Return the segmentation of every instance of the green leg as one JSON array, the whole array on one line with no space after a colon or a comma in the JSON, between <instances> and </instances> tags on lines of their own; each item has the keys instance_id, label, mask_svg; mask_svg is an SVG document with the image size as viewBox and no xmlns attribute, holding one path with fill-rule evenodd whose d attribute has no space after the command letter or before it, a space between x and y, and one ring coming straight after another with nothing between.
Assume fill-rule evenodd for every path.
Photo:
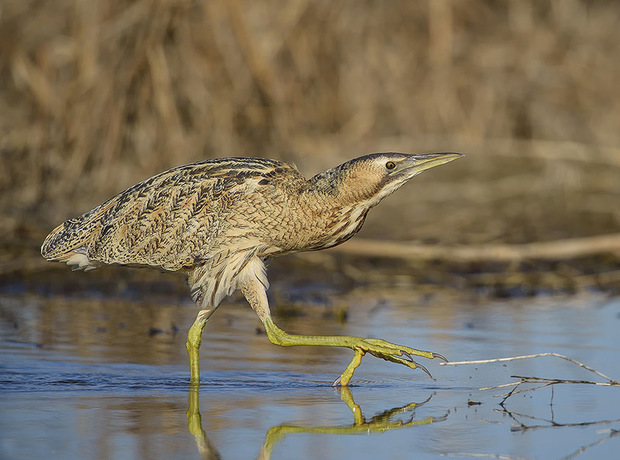
<instances>
[{"instance_id":1,"label":"green leg","mask_svg":"<svg viewBox=\"0 0 620 460\"><path fill-rule=\"evenodd\" d=\"M272 320L265 290L266 284L256 276L257 268L263 267L262 263L257 259L247 265L253 269L247 274L240 275L239 287L250 305L254 309L264 326L269 339L274 344L284 346L295 346L302 345L340 347L350 348L356 352L351 362L334 384L345 386L349 384L355 370L360 364L364 354L369 353L376 357L392 362L404 365L412 369L420 368L433 378L426 368L414 361L413 356L419 356L430 359L437 358L447 361L445 357L437 353L419 350L391 343L384 340L372 338L368 339L350 336L323 336L295 335L289 334L277 327Z\"/></svg>"},{"instance_id":2,"label":"green leg","mask_svg":"<svg viewBox=\"0 0 620 460\"><path fill-rule=\"evenodd\" d=\"M190 385L200 385L199 356L199 352L202 334L209 318L215 310L215 308L200 310L193 324L190 328L188 332L186 346L189 357L190 365Z\"/></svg>"},{"instance_id":3,"label":"green leg","mask_svg":"<svg viewBox=\"0 0 620 460\"><path fill-rule=\"evenodd\" d=\"M356 368L361 364L362 358L365 354L365 352L359 349L355 349L355 353L353 358L343 373L333 382L332 386L340 385L343 387L347 387L351 379Z\"/></svg>"},{"instance_id":4,"label":"green leg","mask_svg":"<svg viewBox=\"0 0 620 460\"><path fill-rule=\"evenodd\" d=\"M291 335L277 327L270 316L266 316L263 321L269 340L275 344L283 346L296 346L301 345L343 347L350 348L355 351L354 358L339 378L333 384L347 386L356 368L360 365L362 357L367 353L384 360L404 365L412 369L419 368L424 371L432 378L430 372L423 366L413 360L413 355L430 359L437 358L447 361L445 357L437 353L419 350L385 341L381 339L346 336L323 336Z\"/></svg>"}]
</instances>

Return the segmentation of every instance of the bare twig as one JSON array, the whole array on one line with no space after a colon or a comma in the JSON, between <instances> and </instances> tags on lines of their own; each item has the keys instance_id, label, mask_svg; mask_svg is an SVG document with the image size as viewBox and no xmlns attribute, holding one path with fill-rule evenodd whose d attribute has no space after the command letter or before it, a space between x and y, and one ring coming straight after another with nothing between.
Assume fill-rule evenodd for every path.
<instances>
[{"instance_id":1,"label":"bare twig","mask_svg":"<svg viewBox=\"0 0 620 460\"><path fill-rule=\"evenodd\" d=\"M513 361L523 359L535 358L549 356L560 358L566 360L583 368L606 380L606 382L598 382L587 380L581 380L535 377L513 375L512 378L518 378L520 381L493 386L478 388L482 391L513 387L508 393L493 395L496 397L502 397L501 406L509 398L513 395L528 392L558 384L585 384L601 386L620 386L620 382L611 378L600 372L584 364L566 356L556 353L549 352L536 354L494 359L465 361L440 363L442 365L455 365L482 364ZM541 384L537 387L516 390L523 384Z\"/></svg>"},{"instance_id":2,"label":"bare twig","mask_svg":"<svg viewBox=\"0 0 620 460\"><path fill-rule=\"evenodd\" d=\"M549 356L560 358L566 360L583 368L595 374L608 381L607 385L620 386L620 382L617 381L594 369L584 364L566 356L556 353L549 352L543 353L503 358L490 359L484 360L464 361L441 363L439 365L455 365L478 364L482 364L498 362L506 362L511 361ZM513 384L507 384L495 387L481 388L484 389L499 388L503 386L508 386ZM588 381L576 381L574 382L566 382L569 383L583 383ZM530 379L534 379L537 377L526 377Z\"/></svg>"},{"instance_id":3,"label":"bare twig","mask_svg":"<svg viewBox=\"0 0 620 460\"><path fill-rule=\"evenodd\" d=\"M608 382L597 382L586 380L565 379L549 378L533 377L513 375L512 378L519 378L521 381L521 383L539 383L544 384L541 386L546 386L560 383L565 384L587 384L603 386L620 386L619 382L612 381Z\"/></svg>"}]
</instances>

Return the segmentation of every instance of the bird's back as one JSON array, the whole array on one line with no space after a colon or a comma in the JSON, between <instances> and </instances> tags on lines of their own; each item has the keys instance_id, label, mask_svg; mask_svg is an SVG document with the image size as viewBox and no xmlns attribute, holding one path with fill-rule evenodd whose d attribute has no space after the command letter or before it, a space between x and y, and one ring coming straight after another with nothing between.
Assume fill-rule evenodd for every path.
<instances>
[{"instance_id":1,"label":"bird's back","mask_svg":"<svg viewBox=\"0 0 620 460\"><path fill-rule=\"evenodd\" d=\"M199 262L201 258L214 255L213 248L221 244L220 237L225 231L227 224L226 211L237 201L274 177L287 177L294 181L305 180L294 166L277 161L259 158L227 158L199 162L171 169L135 185L81 216L67 221L52 231L43 244L41 252L46 259L66 262L78 269L91 269L103 264L144 265L160 267L169 270L189 268Z\"/></svg>"}]
</instances>

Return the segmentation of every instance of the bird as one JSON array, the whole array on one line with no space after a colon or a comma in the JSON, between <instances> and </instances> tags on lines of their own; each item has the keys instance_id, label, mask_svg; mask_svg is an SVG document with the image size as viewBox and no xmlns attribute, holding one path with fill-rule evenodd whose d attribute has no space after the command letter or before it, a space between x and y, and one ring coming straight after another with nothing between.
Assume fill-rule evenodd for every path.
<instances>
[{"instance_id":1,"label":"bird","mask_svg":"<svg viewBox=\"0 0 620 460\"><path fill-rule=\"evenodd\" d=\"M392 343L381 339L346 336L294 335L281 329L273 322L266 293L269 286L264 262L274 257L297 252L327 249L344 243L360 230L370 209L422 172L460 158L462 154L453 152L416 154L390 152L365 154L306 179L293 164L276 160L254 157L237 157L210 159L172 168L132 186L91 210L56 227L46 238L41 248L41 255L49 261L65 262L75 270L88 271L106 265L149 267L171 272L182 271L186 273L192 299L200 309L188 332L186 344L190 365L190 385L200 385L199 351L205 326L224 298L239 289L260 320L270 342L285 347L298 345L344 347L355 351L352 360L332 385L348 386L363 357L367 354L431 374L424 366L414 360L414 356L447 361L441 354Z\"/></svg>"}]
</instances>

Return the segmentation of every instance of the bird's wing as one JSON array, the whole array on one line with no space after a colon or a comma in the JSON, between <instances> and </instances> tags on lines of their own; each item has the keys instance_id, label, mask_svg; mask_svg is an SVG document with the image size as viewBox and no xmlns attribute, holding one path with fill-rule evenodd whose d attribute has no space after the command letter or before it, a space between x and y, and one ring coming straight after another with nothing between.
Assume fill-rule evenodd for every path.
<instances>
[{"instance_id":1,"label":"bird's wing","mask_svg":"<svg viewBox=\"0 0 620 460\"><path fill-rule=\"evenodd\" d=\"M192 267L207 259L222 257L227 249L222 240L230 223L226 212L236 200L242 199L255 188L261 178L272 176L275 170L290 169L299 174L293 166L278 161L255 158L230 158L217 160L209 160L172 169L133 186L94 209L77 218L69 220L54 230L47 238L42 247L42 253L47 259L65 261L79 268L94 268L101 264L146 265L172 270Z\"/></svg>"}]
</instances>

